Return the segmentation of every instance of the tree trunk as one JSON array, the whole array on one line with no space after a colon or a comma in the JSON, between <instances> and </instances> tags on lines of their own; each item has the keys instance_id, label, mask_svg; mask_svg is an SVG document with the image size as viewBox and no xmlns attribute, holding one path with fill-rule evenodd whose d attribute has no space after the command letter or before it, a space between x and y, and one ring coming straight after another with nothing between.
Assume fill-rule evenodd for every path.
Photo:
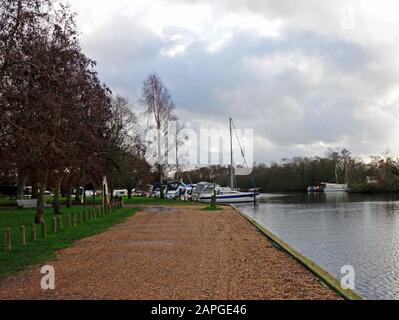
<instances>
[{"instance_id":1,"label":"tree trunk","mask_svg":"<svg viewBox=\"0 0 399 320\"><path fill-rule=\"evenodd\" d=\"M94 183L93 184L93 207L96 207L96 187Z\"/></svg>"},{"instance_id":2,"label":"tree trunk","mask_svg":"<svg viewBox=\"0 0 399 320\"><path fill-rule=\"evenodd\" d=\"M46 190L47 185L48 171L47 169L44 175L43 173L43 175L38 184L39 189L38 193L37 202L37 209L35 219L35 223L38 224L42 223L44 220L44 209L45 201L44 194Z\"/></svg>"},{"instance_id":3,"label":"tree trunk","mask_svg":"<svg viewBox=\"0 0 399 320\"><path fill-rule=\"evenodd\" d=\"M83 206L86 207L86 203L87 199L86 194L86 190L84 187L83 192Z\"/></svg>"},{"instance_id":4,"label":"tree trunk","mask_svg":"<svg viewBox=\"0 0 399 320\"><path fill-rule=\"evenodd\" d=\"M67 208L72 208L72 194L71 196L72 189L72 185L70 184L68 185L67 198Z\"/></svg>"},{"instance_id":5,"label":"tree trunk","mask_svg":"<svg viewBox=\"0 0 399 320\"><path fill-rule=\"evenodd\" d=\"M62 176L58 176L56 181L54 197L53 203L54 215L59 215L61 214L60 209L60 192L62 180Z\"/></svg>"},{"instance_id":6,"label":"tree trunk","mask_svg":"<svg viewBox=\"0 0 399 320\"><path fill-rule=\"evenodd\" d=\"M76 187L75 202L77 204L81 202L80 187Z\"/></svg>"},{"instance_id":7,"label":"tree trunk","mask_svg":"<svg viewBox=\"0 0 399 320\"><path fill-rule=\"evenodd\" d=\"M32 193L31 198L33 199L37 199L38 197L38 180L36 176L37 175L35 175L32 181Z\"/></svg>"},{"instance_id":8,"label":"tree trunk","mask_svg":"<svg viewBox=\"0 0 399 320\"><path fill-rule=\"evenodd\" d=\"M22 175L24 176L20 176L18 180L18 190L17 199L21 200L24 199L25 195L25 188L28 176L26 175Z\"/></svg>"}]
</instances>

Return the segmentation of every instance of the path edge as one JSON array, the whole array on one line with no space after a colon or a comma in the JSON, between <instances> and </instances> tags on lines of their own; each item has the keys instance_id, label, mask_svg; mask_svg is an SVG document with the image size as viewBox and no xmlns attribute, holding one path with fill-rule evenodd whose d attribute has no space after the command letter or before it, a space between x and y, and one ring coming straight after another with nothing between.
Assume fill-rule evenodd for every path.
<instances>
[{"instance_id":1,"label":"path edge","mask_svg":"<svg viewBox=\"0 0 399 320\"><path fill-rule=\"evenodd\" d=\"M303 265L307 269L315 275L325 284L346 300L364 300L364 298L357 293L352 290L348 289L343 289L339 281L332 275L317 264L297 251L285 242L279 238L267 229L261 225L251 218L240 209L234 205L229 206L236 211L259 230L263 234L271 241L276 244L292 257Z\"/></svg>"}]
</instances>

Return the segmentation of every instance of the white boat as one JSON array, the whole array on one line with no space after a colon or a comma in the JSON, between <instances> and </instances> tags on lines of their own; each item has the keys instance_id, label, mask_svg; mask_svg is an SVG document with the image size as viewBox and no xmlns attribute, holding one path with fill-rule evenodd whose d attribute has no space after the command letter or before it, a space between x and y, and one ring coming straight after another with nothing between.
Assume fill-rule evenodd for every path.
<instances>
[{"instance_id":1,"label":"white boat","mask_svg":"<svg viewBox=\"0 0 399 320\"><path fill-rule=\"evenodd\" d=\"M229 191L222 191L220 190L216 192L216 203L221 204L244 203L252 203L256 201L256 199L257 193L253 192L243 192L231 190ZM206 193L208 194L203 194L199 196L199 202L206 203L211 203L212 199L213 193Z\"/></svg>"},{"instance_id":2,"label":"white boat","mask_svg":"<svg viewBox=\"0 0 399 320\"><path fill-rule=\"evenodd\" d=\"M198 201L204 203L212 203L212 197L216 195L216 204L245 203L256 202L256 198L259 194L259 189L256 188L251 190L248 192L241 192L234 188L234 174L233 147L233 121L230 117L230 131L231 153L231 183L230 187L226 188L220 188L220 186L208 183L202 183L197 186L197 190L193 192L193 198L197 197ZM243 149L241 150L243 155L244 155Z\"/></svg>"},{"instance_id":3,"label":"white boat","mask_svg":"<svg viewBox=\"0 0 399 320\"><path fill-rule=\"evenodd\" d=\"M323 190L323 192L327 193L342 192L347 192L348 190L348 185L346 184L340 184L326 183L322 183L321 186Z\"/></svg>"}]
</instances>

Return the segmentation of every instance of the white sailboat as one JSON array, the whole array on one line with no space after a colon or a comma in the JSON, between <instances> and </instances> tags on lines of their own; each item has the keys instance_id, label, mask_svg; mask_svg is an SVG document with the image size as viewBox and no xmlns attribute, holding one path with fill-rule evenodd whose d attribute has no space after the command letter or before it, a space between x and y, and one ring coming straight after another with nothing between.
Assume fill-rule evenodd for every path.
<instances>
[{"instance_id":1,"label":"white sailboat","mask_svg":"<svg viewBox=\"0 0 399 320\"><path fill-rule=\"evenodd\" d=\"M198 201L204 203L212 203L212 197L216 195L216 203L221 204L246 203L256 202L256 198L259 193L259 189L254 189L248 192L242 192L234 188L234 170L233 147L233 121L230 117L230 135L231 157L231 176L230 187L222 188L217 185L209 183L205 189L206 191L198 195Z\"/></svg>"}]
</instances>

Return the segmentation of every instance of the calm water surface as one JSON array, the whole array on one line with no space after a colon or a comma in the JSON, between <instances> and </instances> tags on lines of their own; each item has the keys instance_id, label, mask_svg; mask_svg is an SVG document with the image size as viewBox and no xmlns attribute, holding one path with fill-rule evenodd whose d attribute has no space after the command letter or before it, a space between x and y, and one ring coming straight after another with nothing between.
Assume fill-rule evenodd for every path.
<instances>
[{"instance_id":1,"label":"calm water surface","mask_svg":"<svg viewBox=\"0 0 399 320\"><path fill-rule=\"evenodd\" d=\"M356 291L366 298L371 299L399 299L399 195L373 195L369 196L361 195L335 194L314 195L301 194L264 195L258 205L239 205L242 210L300 252L314 261L339 279L343 278L340 270L343 266L350 265L354 267L356 272Z\"/></svg>"}]
</instances>

